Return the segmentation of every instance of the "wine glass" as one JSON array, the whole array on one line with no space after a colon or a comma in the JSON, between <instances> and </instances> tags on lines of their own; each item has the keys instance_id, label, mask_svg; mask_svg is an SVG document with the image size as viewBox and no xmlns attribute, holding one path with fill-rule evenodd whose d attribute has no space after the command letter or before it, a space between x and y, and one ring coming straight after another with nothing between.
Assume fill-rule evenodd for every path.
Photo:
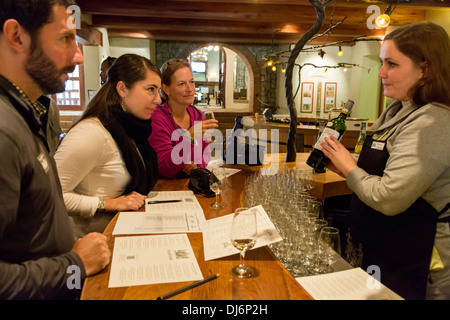
<instances>
[{"instance_id":1,"label":"wine glass","mask_svg":"<svg viewBox=\"0 0 450 320\"><path fill-rule=\"evenodd\" d=\"M247 208L238 208L235 212L233 218L230 238L233 245L236 248L240 251L240 264L231 268L231 274L236 277L243 278L248 278L257 276L258 272L256 268L244 265L245 252L254 247L257 237L257 220L255 211Z\"/></svg>"},{"instance_id":2,"label":"wine glass","mask_svg":"<svg viewBox=\"0 0 450 320\"><path fill-rule=\"evenodd\" d=\"M214 142L212 135L213 130L207 130L205 133L205 137L208 143L210 143ZM204 110L205 119L207 120L211 119L215 119L214 112L207 110L205 112Z\"/></svg>"},{"instance_id":3,"label":"wine glass","mask_svg":"<svg viewBox=\"0 0 450 320\"><path fill-rule=\"evenodd\" d=\"M340 243L339 230L333 227L324 227L320 230L318 247L319 257L320 261L326 265L323 268L325 272L332 272L333 270L331 264L336 261L341 254L341 247Z\"/></svg>"},{"instance_id":4,"label":"wine glass","mask_svg":"<svg viewBox=\"0 0 450 320\"><path fill-rule=\"evenodd\" d=\"M309 212L313 213L319 218L323 218L324 216L323 210L323 206L322 202L317 200L318 199L307 199L306 204L307 202L307 207L309 211Z\"/></svg>"},{"instance_id":5,"label":"wine glass","mask_svg":"<svg viewBox=\"0 0 450 320\"><path fill-rule=\"evenodd\" d=\"M221 209L225 207L225 204L220 202L220 198L219 195L225 181L226 175L225 169L219 166L214 166L211 171L212 173L210 177L210 182L209 180L211 190L216 194L215 202L210 206L216 209Z\"/></svg>"}]
</instances>

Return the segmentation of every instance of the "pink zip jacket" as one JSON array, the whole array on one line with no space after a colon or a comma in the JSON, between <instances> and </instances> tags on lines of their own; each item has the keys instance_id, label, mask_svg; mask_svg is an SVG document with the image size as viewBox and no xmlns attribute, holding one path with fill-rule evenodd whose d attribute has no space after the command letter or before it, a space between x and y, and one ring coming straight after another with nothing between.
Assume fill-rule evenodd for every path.
<instances>
[{"instance_id":1,"label":"pink zip jacket","mask_svg":"<svg viewBox=\"0 0 450 320\"><path fill-rule=\"evenodd\" d=\"M160 176L167 178L173 178L183 169L184 165L193 162L202 167L206 167L210 159L210 150L209 143L199 139L193 142L190 141L189 133L179 127L173 119L170 108L166 102L156 108L151 117L152 127L152 132L149 138L149 142L156 152L158 159L158 167ZM204 114L199 110L193 106L188 106L187 110L190 116L190 127L194 126L195 122L205 120Z\"/></svg>"}]
</instances>

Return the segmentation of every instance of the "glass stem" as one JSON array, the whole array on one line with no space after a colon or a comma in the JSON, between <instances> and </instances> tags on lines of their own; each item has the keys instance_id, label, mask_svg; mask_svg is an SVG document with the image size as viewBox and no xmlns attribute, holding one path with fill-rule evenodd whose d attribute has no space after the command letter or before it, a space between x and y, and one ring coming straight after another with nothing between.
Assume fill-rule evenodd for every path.
<instances>
[{"instance_id":1,"label":"glass stem","mask_svg":"<svg viewBox=\"0 0 450 320\"><path fill-rule=\"evenodd\" d=\"M217 191L216 194L216 204L219 204L219 191Z\"/></svg>"},{"instance_id":2,"label":"glass stem","mask_svg":"<svg viewBox=\"0 0 450 320\"><path fill-rule=\"evenodd\" d=\"M239 267L241 268L244 267L245 250L244 250L240 252L240 263Z\"/></svg>"}]
</instances>

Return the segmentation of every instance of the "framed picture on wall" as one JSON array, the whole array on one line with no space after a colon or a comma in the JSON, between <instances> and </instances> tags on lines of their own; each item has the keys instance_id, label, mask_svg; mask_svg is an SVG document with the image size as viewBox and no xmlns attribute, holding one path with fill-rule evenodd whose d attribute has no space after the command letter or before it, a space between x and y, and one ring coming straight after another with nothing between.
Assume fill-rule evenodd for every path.
<instances>
[{"instance_id":1,"label":"framed picture on wall","mask_svg":"<svg viewBox=\"0 0 450 320\"><path fill-rule=\"evenodd\" d=\"M300 109L302 113L312 113L313 103L314 83L312 82L304 82L302 83L301 92L301 107Z\"/></svg>"},{"instance_id":2,"label":"framed picture on wall","mask_svg":"<svg viewBox=\"0 0 450 320\"><path fill-rule=\"evenodd\" d=\"M324 112L326 113L330 111L328 110L335 108L336 106L336 99L337 83L335 82L326 82L324 86L325 86L324 95Z\"/></svg>"}]
</instances>

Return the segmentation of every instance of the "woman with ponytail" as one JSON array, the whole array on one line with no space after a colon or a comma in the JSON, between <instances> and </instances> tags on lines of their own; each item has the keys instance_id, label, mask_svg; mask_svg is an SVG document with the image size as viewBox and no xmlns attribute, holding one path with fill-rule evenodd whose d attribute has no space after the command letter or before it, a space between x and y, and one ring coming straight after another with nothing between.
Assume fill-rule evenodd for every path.
<instances>
[{"instance_id":1,"label":"woman with ponytail","mask_svg":"<svg viewBox=\"0 0 450 320\"><path fill-rule=\"evenodd\" d=\"M90 232L102 232L117 211L138 210L144 203L146 196L156 183L158 171L157 156L148 141L151 131L151 115L161 100L159 94L161 79L160 72L150 60L136 54L125 54L118 58L108 71L108 80L90 102L81 118L67 133L55 155L65 203L72 221L76 239Z\"/></svg>"}]
</instances>

